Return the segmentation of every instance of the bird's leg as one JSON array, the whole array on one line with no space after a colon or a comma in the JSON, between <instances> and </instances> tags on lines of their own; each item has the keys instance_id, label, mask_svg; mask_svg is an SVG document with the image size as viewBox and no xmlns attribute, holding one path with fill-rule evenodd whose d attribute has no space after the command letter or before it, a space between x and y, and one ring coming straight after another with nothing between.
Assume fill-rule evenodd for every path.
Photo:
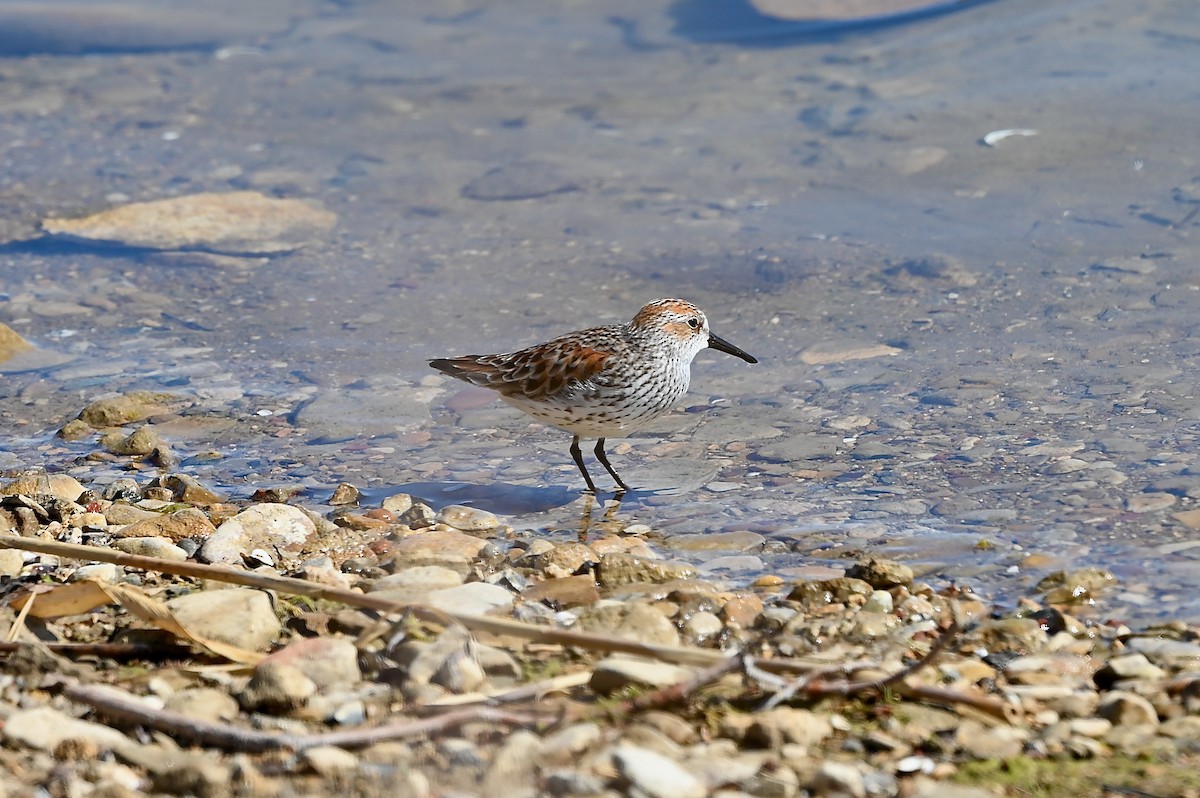
<instances>
[{"instance_id":1,"label":"bird's leg","mask_svg":"<svg viewBox=\"0 0 1200 798\"><path fill-rule=\"evenodd\" d=\"M605 438L599 438L594 451L597 458L610 474L621 489L619 493L622 494L630 489L617 473L610 463L604 450L605 442Z\"/></svg>"},{"instance_id":2,"label":"bird's leg","mask_svg":"<svg viewBox=\"0 0 1200 798\"><path fill-rule=\"evenodd\" d=\"M595 486L584 464L581 451L579 445L579 436L573 436L570 452L582 475L589 491L594 495L597 492Z\"/></svg>"}]
</instances>

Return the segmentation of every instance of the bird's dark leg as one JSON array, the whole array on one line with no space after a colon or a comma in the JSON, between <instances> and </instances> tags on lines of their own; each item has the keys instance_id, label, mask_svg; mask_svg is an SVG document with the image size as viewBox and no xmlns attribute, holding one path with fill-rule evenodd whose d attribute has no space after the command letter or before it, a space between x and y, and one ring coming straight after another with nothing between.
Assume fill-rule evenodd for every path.
<instances>
[{"instance_id":1,"label":"bird's dark leg","mask_svg":"<svg viewBox=\"0 0 1200 798\"><path fill-rule=\"evenodd\" d=\"M605 452L605 438L599 438L594 451L597 458L610 474L620 488L622 492L630 490L630 489L617 473L609 461Z\"/></svg>"},{"instance_id":2,"label":"bird's dark leg","mask_svg":"<svg viewBox=\"0 0 1200 798\"><path fill-rule=\"evenodd\" d=\"M596 494L596 488L584 464L581 451L579 445L579 436L574 436L570 448L570 452L582 475L589 490L592 494Z\"/></svg>"}]
</instances>

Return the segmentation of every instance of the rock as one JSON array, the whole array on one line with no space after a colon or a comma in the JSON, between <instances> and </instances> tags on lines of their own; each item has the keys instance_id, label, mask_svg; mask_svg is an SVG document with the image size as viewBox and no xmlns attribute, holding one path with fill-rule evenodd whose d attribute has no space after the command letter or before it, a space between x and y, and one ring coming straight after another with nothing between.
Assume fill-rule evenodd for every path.
<instances>
[{"instance_id":1,"label":"rock","mask_svg":"<svg viewBox=\"0 0 1200 798\"><path fill-rule=\"evenodd\" d=\"M182 404L185 400L173 394L147 391L135 391L96 401L86 407L79 415L79 419L96 429L121 426L143 420L153 415L164 413Z\"/></svg>"},{"instance_id":2,"label":"rock","mask_svg":"<svg viewBox=\"0 0 1200 798\"><path fill-rule=\"evenodd\" d=\"M498 519L493 513L462 505L448 505L437 513L436 521L462 531L485 531L497 528L500 524Z\"/></svg>"},{"instance_id":3,"label":"rock","mask_svg":"<svg viewBox=\"0 0 1200 798\"><path fill-rule=\"evenodd\" d=\"M201 561L211 563L241 563L244 557L255 549L261 549L271 552L299 551L316 533L316 527L311 518L299 509L284 504L255 504L222 523L207 539L197 554Z\"/></svg>"},{"instance_id":4,"label":"rock","mask_svg":"<svg viewBox=\"0 0 1200 798\"><path fill-rule=\"evenodd\" d=\"M51 495L63 501L74 502L84 493L84 486L73 477L63 474L32 474L23 476L9 482L0 489L0 495L13 495L34 496Z\"/></svg>"},{"instance_id":5,"label":"rock","mask_svg":"<svg viewBox=\"0 0 1200 798\"><path fill-rule=\"evenodd\" d=\"M864 600L872 594L873 589L870 584L860 579L844 577L832 579L804 582L796 585L789 594L789 600L797 601L812 609L832 604L848 604L853 596L861 596Z\"/></svg>"},{"instance_id":6,"label":"rock","mask_svg":"<svg viewBox=\"0 0 1200 798\"><path fill-rule=\"evenodd\" d=\"M1174 505L1177 499L1173 494L1158 492L1146 492L1138 494L1134 494L1126 499L1126 509L1135 513L1141 513L1154 512L1166 509Z\"/></svg>"},{"instance_id":7,"label":"rock","mask_svg":"<svg viewBox=\"0 0 1200 798\"><path fill-rule=\"evenodd\" d=\"M1037 590L1046 591L1045 601L1052 604L1077 603L1090 600L1096 592L1116 584L1118 580L1112 573L1104 569L1093 567L1087 567L1068 572L1061 571L1050 574L1038 583Z\"/></svg>"},{"instance_id":8,"label":"rock","mask_svg":"<svg viewBox=\"0 0 1200 798\"><path fill-rule=\"evenodd\" d=\"M975 759L1010 759L1020 755L1029 736L1028 731L1022 728L998 725L988 727L975 719L965 719L955 731L954 742L957 747Z\"/></svg>"},{"instance_id":9,"label":"rock","mask_svg":"<svg viewBox=\"0 0 1200 798\"><path fill-rule=\"evenodd\" d=\"M69 421L60 428L57 433L63 440L70 441L78 441L88 437L94 433L94 429L89 424L77 418Z\"/></svg>"},{"instance_id":10,"label":"rock","mask_svg":"<svg viewBox=\"0 0 1200 798\"><path fill-rule=\"evenodd\" d=\"M1110 687L1117 681L1129 679L1164 679L1167 675L1165 670L1151 663L1143 654L1136 652L1110 658L1103 668L1095 674L1095 682L1103 687Z\"/></svg>"},{"instance_id":11,"label":"rock","mask_svg":"<svg viewBox=\"0 0 1200 798\"><path fill-rule=\"evenodd\" d=\"M351 752L334 746L317 746L305 749L298 754L303 763L314 772L323 777L330 779L347 776L355 772L359 766L359 758Z\"/></svg>"},{"instance_id":12,"label":"rock","mask_svg":"<svg viewBox=\"0 0 1200 798\"><path fill-rule=\"evenodd\" d=\"M539 601L557 609L563 609L594 604L600 600L600 594L592 577L586 574L575 576L547 579L539 583L532 584L522 592L522 598L527 601Z\"/></svg>"},{"instance_id":13,"label":"rock","mask_svg":"<svg viewBox=\"0 0 1200 798\"><path fill-rule=\"evenodd\" d=\"M192 508L186 508L167 515L157 513L116 530L112 533L118 538L135 538L156 537L176 542L187 539L206 540L217 531L203 511Z\"/></svg>"},{"instance_id":14,"label":"rock","mask_svg":"<svg viewBox=\"0 0 1200 798\"><path fill-rule=\"evenodd\" d=\"M884 590L874 590L862 607L862 611L866 612L882 614L890 614L894 608L894 602L891 594Z\"/></svg>"},{"instance_id":15,"label":"rock","mask_svg":"<svg viewBox=\"0 0 1200 798\"><path fill-rule=\"evenodd\" d=\"M823 761L817 771L811 786L818 795L829 795L844 796L848 798L866 798L867 794L863 776L857 767L848 763L833 761Z\"/></svg>"},{"instance_id":16,"label":"rock","mask_svg":"<svg viewBox=\"0 0 1200 798\"><path fill-rule=\"evenodd\" d=\"M162 758L159 768L153 771L152 785L156 792L199 798L222 798L232 793L230 770L218 760L203 754L176 750Z\"/></svg>"},{"instance_id":17,"label":"rock","mask_svg":"<svg viewBox=\"0 0 1200 798\"><path fill-rule=\"evenodd\" d=\"M182 624L195 634L249 650L265 649L281 632L281 626L275 614L271 598L263 591L244 588L230 588L196 592L176 597L166 602L168 607Z\"/></svg>"},{"instance_id":18,"label":"rock","mask_svg":"<svg viewBox=\"0 0 1200 798\"><path fill-rule=\"evenodd\" d=\"M276 662L272 663L265 661L256 667L250 680L238 695L238 701L247 711L263 711L275 714L285 714L303 706L317 691L317 686L295 666Z\"/></svg>"},{"instance_id":19,"label":"rock","mask_svg":"<svg viewBox=\"0 0 1200 798\"><path fill-rule=\"evenodd\" d=\"M431 507L423 503L418 502L413 504L399 516L398 522L416 530L433 526L436 522L437 514Z\"/></svg>"},{"instance_id":20,"label":"rock","mask_svg":"<svg viewBox=\"0 0 1200 798\"><path fill-rule=\"evenodd\" d=\"M636 790L651 798L703 798L708 795L707 786L677 763L660 754L622 744L612 751L613 761L621 777L630 790Z\"/></svg>"},{"instance_id":21,"label":"rock","mask_svg":"<svg viewBox=\"0 0 1200 798\"><path fill-rule=\"evenodd\" d=\"M271 654L259 664L274 663L293 666L311 680L321 690L343 689L355 686L361 681L357 649L352 641L341 637L316 637L300 639Z\"/></svg>"},{"instance_id":22,"label":"rock","mask_svg":"<svg viewBox=\"0 0 1200 798\"><path fill-rule=\"evenodd\" d=\"M778 707L751 715L751 723L745 728L745 742L756 746L777 750L784 744L796 744L808 747L814 746L833 734L833 727L829 717L808 710L788 707Z\"/></svg>"},{"instance_id":23,"label":"rock","mask_svg":"<svg viewBox=\"0 0 1200 798\"><path fill-rule=\"evenodd\" d=\"M626 553L615 552L602 556L598 571L598 581L602 588L609 589L621 586L640 583L661 583L693 578L698 574L695 567L685 563L650 559Z\"/></svg>"},{"instance_id":24,"label":"rock","mask_svg":"<svg viewBox=\"0 0 1200 798\"><path fill-rule=\"evenodd\" d=\"M76 719L49 707L40 707L32 709L16 710L6 717L3 729L3 736L8 742L51 753L66 741L82 742L104 751L119 750L130 746L131 742L124 734L110 727L97 723Z\"/></svg>"},{"instance_id":25,"label":"rock","mask_svg":"<svg viewBox=\"0 0 1200 798\"><path fill-rule=\"evenodd\" d=\"M855 564L846 571L846 578L863 580L876 589L886 589L897 586L910 584L914 578L913 570L906 565L890 560L872 557Z\"/></svg>"},{"instance_id":26,"label":"rock","mask_svg":"<svg viewBox=\"0 0 1200 798\"><path fill-rule=\"evenodd\" d=\"M489 767L482 784L481 795L490 796L519 795L528 790L533 790L532 795L536 795L536 776L538 764L541 758L542 742L538 736L526 730L518 730L511 733L493 756Z\"/></svg>"},{"instance_id":27,"label":"rock","mask_svg":"<svg viewBox=\"0 0 1200 798\"><path fill-rule=\"evenodd\" d=\"M679 645L679 635L677 629L663 613L651 606L643 603L606 603L580 611L577 627L581 630L616 635L645 643L669 645Z\"/></svg>"},{"instance_id":28,"label":"rock","mask_svg":"<svg viewBox=\"0 0 1200 798\"><path fill-rule=\"evenodd\" d=\"M462 189L462 195L467 198L483 201L505 201L533 199L578 190L578 185L562 175L554 165L540 160L527 160L514 162L493 168L469 182Z\"/></svg>"},{"instance_id":29,"label":"rock","mask_svg":"<svg viewBox=\"0 0 1200 798\"><path fill-rule=\"evenodd\" d=\"M205 487L192 477L184 474L171 474L159 479L160 484L170 490L175 501L196 505L203 505L208 506L225 502L224 498Z\"/></svg>"},{"instance_id":30,"label":"rock","mask_svg":"<svg viewBox=\"0 0 1200 798\"><path fill-rule=\"evenodd\" d=\"M563 765L576 760L578 756L591 748L603 738L603 732L598 724L591 722L578 722L548 733L543 739L541 756L544 764Z\"/></svg>"},{"instance_id":31,"label":"rock","mask_svg":"<svg viewBox=\"0 0 1200 798\"><path fill-rule=\"evenodd\" d=\"M1122 691L1112 691L1102 695L1097 710L1099 716L1108 720L1115 726L1157 726L1159 722L1157 711L1147 699L1134 693Z\"/></svg>"},{"instance_id":32,"label":"rock","mask_svg":"<svg viewBox=\"0 0 1200 798\"><path fill-rule=\"evenodd\" d=\"M91 581L105 583L116 583L120 577L120 570L114 565L107 563L98 563L94 564L81 566L74 571L69 578L68 582Z\"/></svg>"},{"instance_id":33,"label":"rock","mask_svg":"<svg viewBox=\"0 0 1200 798\"><path fill-rule=\"evenodd\" d=\"M238 702L224 690L206 687L199 687L181 690L168 697L164 705L165 710L177 712L192 718L209 722L230 721L236 718L239 713Z\"/></svg>"},{"instance_id":34,"label":"rock","mask_svg":"<svg viewBox=\"0 0 1200 798\"><path fill-rule=\"evenodd\" d=\"M19 354L31 350L33 346L7 325L0 323L0 363L7 361Z\"/></svg>"},{"instance_id":35,"label":"rock","mask_svg":"<svg viewBox=\"0 0 1200 798\"><path fill-rule=\"evenodd\" d=\"M655 688L663 687L683 682L694 674L693 670L671 664L638 658L617 655L605 658L595 665L588 686L593 692L606 696L631 686Z\"/></svg>"},{"instance_id":36,"label":"rock","mask_svg":"<svg viewBox=\"0 0 1200 798\"><path fill-rule=\"evenodd\" d=\"M486 675L476 655L479 647L465 629L447 629L433 642L414 640L403 643L391 655L408 681L414 685L437 684L457 694L474 690L485 682Z\"/></svg>"},{"instance_id":37,"label":"rock","mask_svg":"<svg viewBox=\"0 0 1200 798\"><path fill-rule=\"evenodd\" d=\"M340 483L334 490L327 503L334 506L358 505L362 497L361 491L355 486L349 483Z\"/></svg>"},{"instance_id":38,"label":"rock","mask_svg":"<svg viewBox=\"0 0 1200 798\"><path fill-rule=\"evenodd\" d=\"M132 456L143 456L147 455L162 447L166 446L152 426L148 424L140 427L127 436L123 436L119 433L115 433L115 439L107 435L101 438L100 444L113 454Z\"/></svg>"},{"instance_id":39,"label":"rock","mask_svg":"<svg viewBox=\"0 0 1200 798\"><path fill-rule=\"evenodd\" d=\"M0 550L0 576L11 577L19 575L24 567L24 553L18 550L5 548ZM0 533L5 533L4 529L0 526Z\"/></svg>"},{"instance_id":40,"label":"rock","mask_svg":"<svg viewBox=\"0 0 1200 798\"><path fill-rule=\"evenodd\" d=\"M688 643L697 646L703 646L717 640L724 630L724 624L713 612L699 611L689 615L682 625L682 633Z\"/></svg>"},{"instance_id":41,"label":"rock","mask_svg":"<svg viewBox=\"0 0 1200 798\"><path fill-rule=\"evenodd\" d=\"M256 192L242 191L223 193L204 193L121 206L80 219L46 219L41 226L48 234L100 242L112 242L131 247L163 250L195 249L232 254L265 254L287 252L302 246L312 237L330 230L336 222L336 215L317 205L294 199L276 199Z\"/></svg>"},{"instance_id":42,"label":"rock","mask_svg":"<svg viewBox=\"0 0 1200 798\"><path fill-rule=\"evenodd\" d=\"M502 587L481 582L474 582L455 587L430 592L423 602L429 606L448 612L469 615L478 615L495 614L499 612L507 613L513 606L514 596L510 591Z\"/></svg>"},{"instance_id":43,"label":"rock","mask_svg":"<svg viewBox=\"0 0 1200 798\"><path fill-rule=\"evenodd\" d=\"M570 577L592 568L599 562L600 556L590 547L578 541L555 546L539 555L536 559L536 565L545 575L554 579Z\"/></svg>"},{"instance_id":44,"label":"rock","mask_svg":"<svg viewBox=\"0 0 1200 798\"><path fill-rule=\"evenodd\" d=\"M706 551L710 550L747 552L762 550L766 540L765 536L751 531L733 531L727 532L673 535L665 541L665 545L673 549L685 551Z\"/></svg>"},{"instance_id":45,"label":"rock","mask_svg":"<svg viewBox=\"0 0 1200 798\"><path fill-rule=\"evenodd\" d=\"M375 580L371 583L369 592L399 601L412 601L422 599L431 591L457 586L463 584L463 575L452 569L434 565L409 567L387 576Z\"/></svg>"},{"instance_id":46,"label":"rock","mask_svg":"<svg viewBox=\"0 0 1200 798\"><path fill-rule=\"evenodd\" d=\"M384 499L381 504L381 508L389 511L399 517L413 506L413 502L412 495L401 493L399 494L394 494Z\"/></svg>"},{"instance_id":47,"label":"rock","mask_svg":"<svg viewBox=\"0 0 1200 798\"><path fill-rule=\"evenodd\" d=\"M488 545L487 541L453 530L421 532L401 539L393 544L390 551L396 562L411 566L422 565L438 565L449 567L456 565L468 565L476 560L482 550Z\"/></svg>"}]
</instances>

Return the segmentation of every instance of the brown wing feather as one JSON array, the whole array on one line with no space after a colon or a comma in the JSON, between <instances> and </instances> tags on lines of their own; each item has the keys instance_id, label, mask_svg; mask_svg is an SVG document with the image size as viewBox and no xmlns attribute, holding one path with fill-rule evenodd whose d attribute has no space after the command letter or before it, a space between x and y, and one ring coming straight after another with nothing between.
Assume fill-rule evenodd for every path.
<instances>
[{"instance_id":1,"label":"brown wing feather","mask_svg":"<svg viewBox=\"0 0 1200 798\"><path fill-rule=\"evenodd\" d=\"M431 360L429 365L448 375L473 384L495 390L503 395L519 395L532 399L544 399L568 388L572 385L592 378L602 370L612 353L584 346L573 340L558 339L512 353L493 355L475 355Z\"/></svg>"}]
</instances>

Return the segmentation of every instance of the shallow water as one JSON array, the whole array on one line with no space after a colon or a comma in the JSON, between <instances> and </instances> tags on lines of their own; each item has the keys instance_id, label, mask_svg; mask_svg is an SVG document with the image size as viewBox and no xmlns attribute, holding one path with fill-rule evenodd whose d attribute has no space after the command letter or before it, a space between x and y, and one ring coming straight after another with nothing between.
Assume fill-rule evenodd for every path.
<instances>
[{"instance_id":1,"label":"shallow water","mask_svg":"<svg viewBox=\"0 0 1200 798\"><path fill-rule=\"evenodd\" d=\"M625 499L616 517L664 533L663 548L702 563L731 553L671 549L671 535L749 530L764 537L715 572L734 583L874 552L910 560L933 582L958 579L1006 603L1056 567L1111 567L1125 582L1094 611L1122 619L1200 618L1199 536L1171 514L1194 508L1200 489L1196 460L1200 173L1194 145L1200 22L1192 2L999 1L893 24L802 28L709 2L581 4L529 2L398 7L393 2L265 4L251 21L209 5L209 27L190 17L191 38L173 37L160 9L97 43L78 18L24 50L0 38L1 151L0 319L64 363L53 369L0 374L0 417L9 437L0 469L41 466L104 482L122 475L121 464L75 461L95 446L57 442L51 434L87 402L109 391L147 387L196 396L198 406L163 428L191 474L240 496L266 484L304 482L317 500L342 479L381 494L408 487L434 501L471 501L503 513L519 532L574 534L584 505L565 437L426 369L429 356L516 348L574 328L627 319L647 299L682 295L706 308L716 332L759 357L758 367L710 352L693 365L693 391L681 411L609 453L626 480L646 489ZM319 200L340 217L333 233L288 256L209 261L28 239L40 219L179 194L246 189ZM989 131L1037 130L985 144Z\"/></svg>"}]
</instances>

